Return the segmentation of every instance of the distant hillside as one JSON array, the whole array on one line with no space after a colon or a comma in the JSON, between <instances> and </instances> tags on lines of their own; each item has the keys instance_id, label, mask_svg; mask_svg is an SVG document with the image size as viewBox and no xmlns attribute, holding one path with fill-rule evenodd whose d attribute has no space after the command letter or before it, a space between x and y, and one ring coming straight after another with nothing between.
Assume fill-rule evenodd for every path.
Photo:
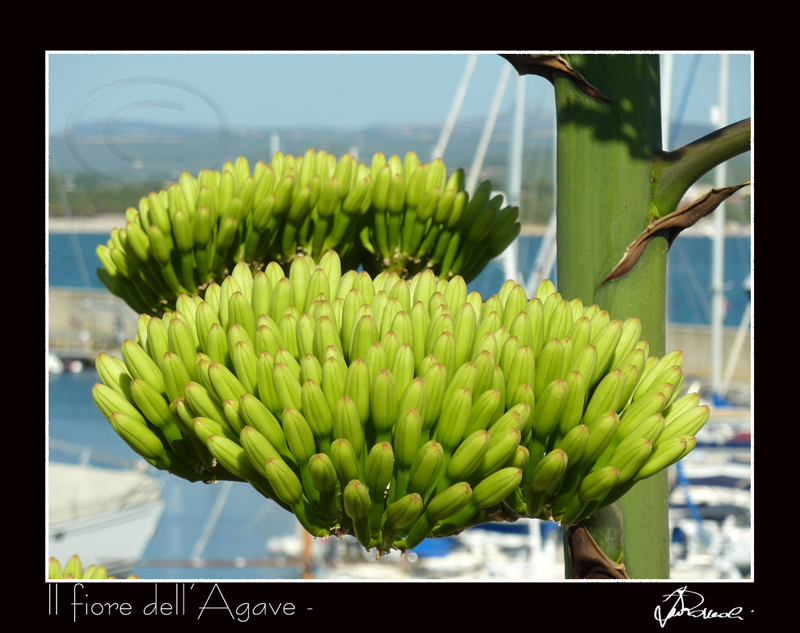
<instances>
[{"instance_id":1,"label":"distant hillside","mask_svg":"<svg viewBox=\"0 0 800 633\"><path fill-rule=\"evenodd\" d=\"M224 162L244 155L252 163L271 159L274 134L278 134L280 151L300 156L310 147L339 156L346 152L356 152L360 161L368 163L375 152L404 155L413 149L423 161L428 161L441 133L441 125L378 126L356 130L295 128L281 129L210 129L198 127L172 127L145 122L124 120L110 128L104 121L87 122L73 129L69 134L53 133L49 140L51 176L60 174L65 185L72 215L87 215L103 212L123 211L128 206L136 205L140 196L177 179L182 170L196 175L203 168L219 169ZM554 205L554 125L545 113L531 110L526 113L524 125L523 189L521 207L526 222L545 223ZM505 191L512 124L511 112L505 112L498 117L482 168L481 180L491 179L496 189ZM485 122L482 118L456 122L443 157L450 171L461 166L468 172L473 162ZM729 161L730 182L741 182L749 177L750 153ZM711 127L683 125L673 146L678 147L711 132ZM51 215L55 217L65 213L56 187L52 186Z\"/></svg>"},{"instance_id":2,"label":"distant hillside","mask_svg":"<svg viewBox=\"0 0 800 633\"><path fill-rule=\"evenodd\" d=\"M173 128L145 122L123 121L108 130L103 122L90 122L76 127L67 135L57 132L52 134L50 140L51 161L53 168L65 173L87 171L108 176L113 179L134 181L155 178L173 178L183 170L194 173L205 167L219 168L224 161L243 155L253 162L271 158L271 139L274 132L279 135L281 152L301 155L310 147L338 155L356 150L362 162L378 151L403 155L411 150L417 152L422 160L428 160L441 132L441 125L383 126L358 129L293 128L275 129L233 129L225 130L190 127ZM452 168L471 165L484 124L483 119L458 121L452 133L445 153L445 162ZM528 112L525 123L525 144L530 147L535 143L552 143L551 124L536 112ZM498 117L488 154L507 155L510 126L510 115Z\"/></svg>"}]
</instances>

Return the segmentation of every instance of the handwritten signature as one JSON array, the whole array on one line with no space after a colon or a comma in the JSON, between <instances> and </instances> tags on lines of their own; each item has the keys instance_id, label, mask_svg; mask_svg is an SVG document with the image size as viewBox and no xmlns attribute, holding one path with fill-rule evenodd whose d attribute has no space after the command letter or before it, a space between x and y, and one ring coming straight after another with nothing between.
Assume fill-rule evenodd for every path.
<instances>
[{"instance_id":1,"label":"handwritten signature","mask_svg":"<svg viewBox=\"0 0 800 633\"><path fill-rule=\"evenodd\" d=\"M742 607L736 607L728 611L715 611L706 607L701 607L705 599L697 592L690 591L684 586L665 596L662 602L666 602L674 597L674 601L667 612L663 617L661 605L655 607L655 618L663 629L668 620L675 617L686 615L693 618L710 619L715 618L744 620L741 616Z\"/></svg>"}]
</instances>

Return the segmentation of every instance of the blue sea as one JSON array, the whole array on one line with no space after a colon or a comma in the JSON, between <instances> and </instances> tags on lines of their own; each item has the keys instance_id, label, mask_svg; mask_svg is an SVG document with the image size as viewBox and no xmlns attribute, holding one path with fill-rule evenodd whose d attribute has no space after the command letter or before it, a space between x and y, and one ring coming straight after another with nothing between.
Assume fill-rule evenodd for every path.
<instances>
[{"instance_id":1,"label":"blue sea","mask_svg":"<svg viewBox=\"0 0 800 633\"><path fill-rule=\"evenodd\" d=\"M293 516L262 497L247 485L189 483L153 470L153 474L163 482L163 495L166 505L157 530L144 555L145 563L134 570L142 579L245 579L300 578L300 569L290 567L186 567L168 565L162 561L188 560L196 549L201 548L199 557L210 561L263 558L267 556L266 543L270 537L296 534L297 524ZM135 457L129 448L113 431L92 402L91 387L98 379L94 369L90 367L77 374L66 373L48 377L46 408L49 437L128 459ZM710 238L681 236L674 243L669 253L668 268L669 296L668 321L672 323L707 325L711 322L710 292L711 280L712 242ZM100 265L95 253L96 245L107 241L108 234L50 234L49 239L49 284L54 287L103 288L94 273ZM750 297L741 287L751 268L751 237L727 237L725 245L726 326L738 327ZM505 279L502 267L494 261L469 287L487 297L496 292ZM532 269L541 236L522 236L519 243L520 266L523 271ZM214 526L208 523L215 505L225 503ZM53 451L51 458L69 460L67 455Z\"/></svg>"}]
</instances>

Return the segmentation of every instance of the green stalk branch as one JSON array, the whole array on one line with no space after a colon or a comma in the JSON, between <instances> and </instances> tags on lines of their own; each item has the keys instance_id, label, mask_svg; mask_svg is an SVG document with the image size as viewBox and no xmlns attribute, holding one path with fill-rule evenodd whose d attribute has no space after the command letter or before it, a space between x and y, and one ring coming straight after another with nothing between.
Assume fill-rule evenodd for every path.
<instances>
[{"instance_id":1,"label":"green stalk branch","mask_svg":"<svg viewBox=\"0 0 800 633\"><path fill-rule=\"evenodd\" d=\"M748 118L711 133L691 143L673 151L659 153L655 158L653 166L654 188L651 214L660 218L676 210L681 199L690 186L706 173L731 158L750 150L751 144L751 120Z\"/></svg>"}]
</instances>

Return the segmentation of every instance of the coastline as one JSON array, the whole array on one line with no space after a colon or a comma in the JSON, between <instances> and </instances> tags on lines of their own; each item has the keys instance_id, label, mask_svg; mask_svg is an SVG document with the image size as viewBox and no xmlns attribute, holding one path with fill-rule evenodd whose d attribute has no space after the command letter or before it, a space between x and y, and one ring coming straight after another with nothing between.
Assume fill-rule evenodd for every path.
<instances>
[{"instance_id":1,"label":"coastline","mask_svg":"<svg viewBox=\"0 0 800 633\"><path fill-rule=\"evenodd\" d=\"M126 225L126 218L124 214L115 213L113 214L100 214L92 216L70 218L66 217L47 218L46 229L48 233L110 233L113 228L124 228Z\"/></svg>"}]
</instances>

